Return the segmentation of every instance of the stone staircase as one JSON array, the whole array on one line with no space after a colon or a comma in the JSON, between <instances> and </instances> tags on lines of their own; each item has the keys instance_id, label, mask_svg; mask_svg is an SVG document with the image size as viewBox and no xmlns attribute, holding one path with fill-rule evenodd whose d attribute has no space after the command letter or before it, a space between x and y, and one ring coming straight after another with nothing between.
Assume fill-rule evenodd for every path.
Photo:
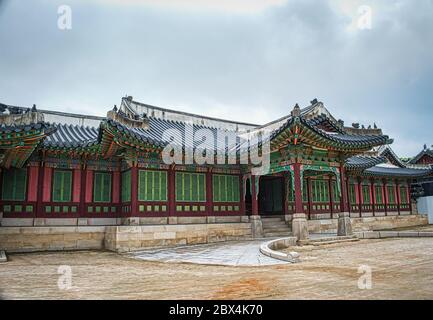
<instances>
[{"instance_id":1,"label":"stone staircase","mask_svg":"<svg viewBox=\"0 0 433 320\"><path fill-rule=\"evenodd\" d=\"M264 237L283 237L292 236L291 227L284 221L284 217L280 216L263 216L261 217L263 228L263 233Z\"/></svg>"}]
</instances>

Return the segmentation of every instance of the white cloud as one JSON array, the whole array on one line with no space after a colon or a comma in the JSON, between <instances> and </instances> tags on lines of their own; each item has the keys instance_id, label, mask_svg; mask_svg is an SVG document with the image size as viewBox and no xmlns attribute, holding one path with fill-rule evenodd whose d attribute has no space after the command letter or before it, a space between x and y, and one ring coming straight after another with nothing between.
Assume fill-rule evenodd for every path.
<instances>
[{"instance_id":1,"label":"white cloud","mask_svg":"<svg viewBox=\"0 0 433 320\"><path fill-rule=\"evenodd\" d=\"M108 2L112 4L121 5L144 5L156 7L162 7L172 9L178 9L192 11L218 11L227 13L246 14L252 14L260 12L268 8L285 4L289 0L104 0L100 2L106 3Z\"/></svg>"}]
</instances>

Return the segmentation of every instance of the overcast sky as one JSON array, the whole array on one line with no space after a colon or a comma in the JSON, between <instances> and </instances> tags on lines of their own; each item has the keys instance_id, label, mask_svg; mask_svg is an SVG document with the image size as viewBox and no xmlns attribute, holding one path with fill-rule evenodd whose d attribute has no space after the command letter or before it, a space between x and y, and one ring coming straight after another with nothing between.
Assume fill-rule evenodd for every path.
<instances>
[{"instance_id":1,"label":"overcast sky","mask_svg":"<svg viewBox=\"0 0 433 320\"><path fill-rule=\"evenodd\" d=\"M144 103L229 119L262 124L289 113L296 102L305 107L314 98L319 98L336 118L344 119L346 126L356 122L367 125L375 123L394 140L393 149L401 156L415 156L424 144L433 145L433 0L376 0L372 1L324 0L80 0L73 1L36 0L0 0L0 103L29 106L35 103L40 108L88 114L102 115L127 94ZM58 6L68 4L72 11L72 30L58 29ZM358 29L359 9L362 4L372 8L371 29Z\"/></svg>"}]
</instances>

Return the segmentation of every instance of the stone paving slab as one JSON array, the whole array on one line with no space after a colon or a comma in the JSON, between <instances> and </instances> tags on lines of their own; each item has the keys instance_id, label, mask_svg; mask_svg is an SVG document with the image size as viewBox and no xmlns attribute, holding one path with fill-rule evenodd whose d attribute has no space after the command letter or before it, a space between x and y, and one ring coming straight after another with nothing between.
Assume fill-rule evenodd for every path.
<instances>
[{"instance_id":1,"label":"stone paving slab","mask_svg":"<svg viewBox=\"0 0 433 320\"><path fill-rule=\"evenodd\" d=\"M136 252L131 255L135 258L149 261L153 261L181 263L190 263L210 265L243 266L264 266L286 264L289 262L279 260L263 255L260 251L260 245L265 241L269 241L270 239L263 240L243 241L218 243L170 248L147 250Z\"/></svg>"},{"instance_id":2,"label":"stone paving slab","mask_svg":"<svg viewBox=\"0 0 433 320\"><path fill-rule=\"evenodd\" d=\"M180 247L168 248L148 249L131 253L132 257L148 261L154 261L178 263L189 263L213 265L242 266L263 266L284 264L288 264L289 262L279 260L263 255L260 251L261 244L277 238L262 238L257 240L225 242L209 244L184 246ZM315 239L326 238L332 236L336 236L336 233L330 233L326 234L310 234L310 239Z\"/></svg>"}]
</instances>

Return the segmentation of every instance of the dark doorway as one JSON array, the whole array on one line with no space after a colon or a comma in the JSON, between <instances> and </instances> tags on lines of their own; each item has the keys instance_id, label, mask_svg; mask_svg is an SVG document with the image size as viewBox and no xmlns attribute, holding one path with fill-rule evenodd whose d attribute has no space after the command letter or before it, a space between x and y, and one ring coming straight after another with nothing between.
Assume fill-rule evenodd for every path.
<instances>
[{"instance_id":1,"label":"dark doorway","mask_svg":"<svg viewBox=\"0 0 433 320\"><path fill-rule=\"evenodd\" d=\"M274 215L283 214L283 210L284 194L283 192L284 188L284 177L260 177L259 202L259 209L260 214Z\"/></svg>"}]
</instances>

